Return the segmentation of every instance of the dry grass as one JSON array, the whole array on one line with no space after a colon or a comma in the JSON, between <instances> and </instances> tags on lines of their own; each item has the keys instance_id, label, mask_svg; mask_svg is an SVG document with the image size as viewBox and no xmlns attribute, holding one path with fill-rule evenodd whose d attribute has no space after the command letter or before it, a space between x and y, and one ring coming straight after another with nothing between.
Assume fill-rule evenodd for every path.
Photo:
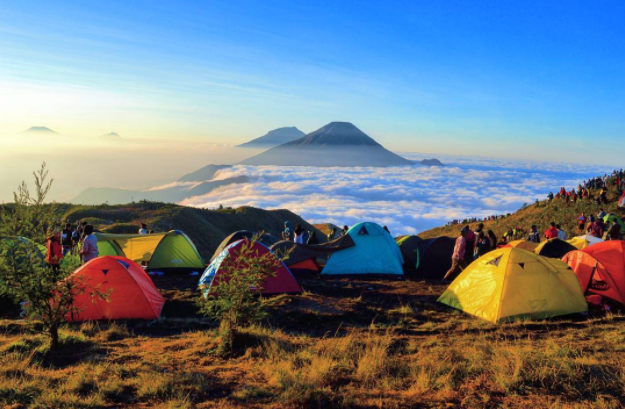
<instances>
[{"instance_id":1,"label":"dry grass","mask_svg":"<svg viewBox=\"0 0 625 409\"><path fill-rule=\"evenodd\" d=\"M47 408L155 407L168 408L223 407L501 407L617 408L625 406L625 318L619 315L538 322L527 321L495 326L435 304L432 297L443 289L435 284L404 282L305 282L308 294L268 300L273 312L271 326L246 328L238 338L240 353L231 359L222 359L215 353L219 340L215 328L205 328L206 323L194 318L164 318L152 323L87 323L62 329L62 350L51 354L44 339L23 323L12 320L0 321L0 406ZM310 325L316 310L321 317Z\"/></svg>"}]
</instances>

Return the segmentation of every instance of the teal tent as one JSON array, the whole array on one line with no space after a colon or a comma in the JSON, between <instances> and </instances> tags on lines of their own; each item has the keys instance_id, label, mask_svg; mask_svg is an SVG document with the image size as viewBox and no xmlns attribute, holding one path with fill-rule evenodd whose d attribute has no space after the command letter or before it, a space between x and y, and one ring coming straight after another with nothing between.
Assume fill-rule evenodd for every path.
<instances>
[{"instance_id":1,"label":"teal tent","mask_svg":"<svg viewBox=\"0 0 625 409\"><path fill-rule=\"evenodd\" d=\"M399 246L389 233L376 223L367 222L355 225L346 233L354 240L355 246L333 253L323 270L321 274L327 276L340 275L385 275L403 277L403 270L402 266L404 262Z\"/></svg>"}]
</instances>

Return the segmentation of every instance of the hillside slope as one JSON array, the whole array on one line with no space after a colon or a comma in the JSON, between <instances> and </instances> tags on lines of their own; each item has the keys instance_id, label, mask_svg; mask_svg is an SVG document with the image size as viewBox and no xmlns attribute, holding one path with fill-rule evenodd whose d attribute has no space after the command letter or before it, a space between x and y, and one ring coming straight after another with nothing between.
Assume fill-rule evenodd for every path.
<instances>
[{"instance_id":1,"label":"hillside slope","mask_svg":"<svg viewBox=\"0 0 625 409\"><path fill-rule=\"evenodd\" d=\"M560 225L567 233L570 238L581 234L577 229L576 219L583 211L586 216L597 215L602 207L607 213L614 213L625 220L625 209L619 209L617 203L620 196L615 190L610 190L608 197L609 203L601 205L586 200L573 203L567 203L563 200L556 199L552 202L544 201L529 206L516 212L510 216L497 220L483 222L487 231L492 229L499 239L509 229L517 227L529 231L532 225L536 225L541 233L547 229L552 221ZM420 237L425 239L443 236L457 237L462 226L467 224L474 230L480 222L443 226L419 233Z\"/></svg>"},{"instance_id":2,"label":"hillside slope","mask_svg":"<svg viewBox=\"0 0 625 409\"><path fill-rule=\"evenodd\" d=\"M64 206L64 212L63 219L75 222L82 220L86 220L102 231L113 233L136 233L139 228L139 223L146 223L149 229L156 231L180 230L185 232L194 242L204 259L208 260L224 238L238 230L264 231L280 237L284 222L288 220L293 226L298 223L310 231L316 231L321 239L324 235L300 217L288 210L264 210L251 207L243 207L235 209L211 210L180 206L171 204L147 202L118 206Z\"/></svg>"}]
</instances>

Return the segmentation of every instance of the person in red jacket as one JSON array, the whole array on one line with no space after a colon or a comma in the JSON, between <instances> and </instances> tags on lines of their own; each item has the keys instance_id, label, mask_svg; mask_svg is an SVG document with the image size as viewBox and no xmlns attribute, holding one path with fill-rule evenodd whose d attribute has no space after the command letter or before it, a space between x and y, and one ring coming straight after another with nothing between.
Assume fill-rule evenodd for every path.
<instances>
[{"instance_id":1,"label":"person in red jacket","mask_svg":"<svg viewBox=\"0 0 625 409\"><path fill-rule=\"evenodd\" d=\"M545 237L548 239L553 239L558 237L558 230L556 227L555 222L551 222L550 227L550 228L545 231Z\"/></svg>"},{"instance_id":2,"label":"person in red jacket","mask_svg":"<svg viewBox=\"0 0 625 409\"><path fill-rule=\"evenodd\" d=\"M47 264L51 267L54 272L58 272L60 268L60 264L63 257L63 250L61 242L61 234L57 232L48 238L47 243L47 253L46 260Z\"/></svg>"}]
</instances>

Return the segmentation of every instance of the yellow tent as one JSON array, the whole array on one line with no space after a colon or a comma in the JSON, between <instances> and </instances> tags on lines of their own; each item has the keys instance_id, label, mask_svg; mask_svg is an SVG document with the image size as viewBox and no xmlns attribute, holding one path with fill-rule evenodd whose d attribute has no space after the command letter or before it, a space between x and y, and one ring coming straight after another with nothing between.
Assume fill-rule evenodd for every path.
<instances>
[{"instance_id":1,"label":"yellow tent","mask_svg":"<svg viewBox=\"0 0 625 409\"><path fill-rule=\"evenodd\" d=\"M559 260L545 258L518 248L501 248L485 255L473 263L454 280L438 301L445 304L494 323L512 320L516 318L531 318L538 319L587 311L587 304L578 280L572 270L564 263Z\"/></svg>"},{"instance_id":2,"label":"yellow tent","mask_svg":"<svg viewBox=\"0 0 625 409\"><path fill-rule=\"evenodd\" d=\"M567 240L567 242L575 247L579 250L581 250L594 244L602 242L603 240L599 238L592 236L586 235L584 236L578 236L571 239Z\"/></svg>"},{"instance_id":3,"label":"yellow tent","mask_svg":"<svg viewBox=\"0 0 625 409\"><path fill-rule=\"evenodd\" d=\"M140 235L136 234L115 234L93 233L97 237L99 256L122 256L141 264L147 264L147 270L180 269L203 269L205 266L200 255L192 241L182 231L168 231L170 232Z\"/></svg>"},{"instance_id":4,"label":"yellow tent","mask_svg":"<svg viewBox=\"0 0 625 409\"><path fill-rule=\"evenodd\" d=\"M517 248L529 251L534 251L538 245L539 244L531 242L524 240L514 240L516 241L512 241L507 245L510 247Z\"/></svg>"}]
</instances>

